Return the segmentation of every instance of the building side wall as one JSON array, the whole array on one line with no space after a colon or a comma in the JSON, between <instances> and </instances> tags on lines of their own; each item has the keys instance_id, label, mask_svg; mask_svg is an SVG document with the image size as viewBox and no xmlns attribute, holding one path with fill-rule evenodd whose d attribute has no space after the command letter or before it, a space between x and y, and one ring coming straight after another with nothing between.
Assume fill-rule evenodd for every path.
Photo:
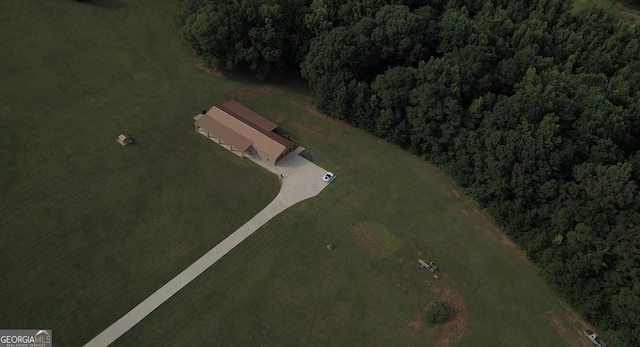
<instances>
[{"instance_id":1,"label":"building side wall","mask_svg":"<svg viewBox=\"0 0 640 347\"><path fill-rule=\"evenodd\" d=\"M252 146L246 152L246 154L251 156L263 162L273 165L275 165L276 161L276 160L267 154Z\"/></svg>"},{"instance_id":2,"label":"building side wall","mask_svg":"<svg viewBox=\"0 0 640 347\"><path fill-rule=\"evenodd\" d=\"M243 151L240 149L238 149L227 143L226 143L221 139L203 129L198 127L197 132L208 138L219 145L235 154L240 157L244 157L245 152L249 151Z\"/></svg>"}]
</instances>

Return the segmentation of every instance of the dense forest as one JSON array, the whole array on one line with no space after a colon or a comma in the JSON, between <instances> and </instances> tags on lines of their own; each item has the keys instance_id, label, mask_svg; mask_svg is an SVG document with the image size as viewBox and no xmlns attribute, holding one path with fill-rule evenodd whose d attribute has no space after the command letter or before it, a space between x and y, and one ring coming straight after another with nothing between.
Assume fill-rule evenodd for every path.
<instances>
[{"instance_id":1,"label":"dense forest","mask_svg":"<svg viewBox=\"0 0 640 347\"><path fill-rule=\"evenodd\" d=\"M626 24L597 9L573 14L571 0L435 0L426 2L415 0L183 0L183 9L175 18L185 39L206 64L224 71L250 70L259 79L277 78L286 68L297 68L313 90L316 109L370 132L438 165L507 232L538 268L543 277L563 295L583 316L606 331L617 346L640 347L640 91L640 26Z\"/></svg>"}]
</instances>

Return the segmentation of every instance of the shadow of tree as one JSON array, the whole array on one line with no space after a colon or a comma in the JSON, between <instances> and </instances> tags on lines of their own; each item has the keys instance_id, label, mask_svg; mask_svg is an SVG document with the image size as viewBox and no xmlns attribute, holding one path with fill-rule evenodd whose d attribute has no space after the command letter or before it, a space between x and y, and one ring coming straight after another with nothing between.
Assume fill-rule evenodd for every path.
<instances>
[{"instance_id":1,"label":"shadow of tree","mask_svg":"<svg viewBox=\"0 0 640 347\"><path fill-rule=\"evenodd\" d=\"M119 0L75 0L78 2L93 6L109 9L116 9L124 7L124 4Z\"/></svg>"}]
</instances>

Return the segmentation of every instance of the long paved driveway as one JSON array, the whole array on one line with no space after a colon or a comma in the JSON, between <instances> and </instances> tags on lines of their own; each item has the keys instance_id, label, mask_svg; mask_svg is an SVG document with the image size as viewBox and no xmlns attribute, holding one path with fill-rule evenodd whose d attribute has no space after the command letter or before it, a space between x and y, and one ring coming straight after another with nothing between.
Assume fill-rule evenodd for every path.
<instances>
[{"instance_id":1,"label":"long paved driveway","mask_svg":"<svg viewBox=\"0 0 640 347\"><path fill-rule=\"evenodd\" d=\"M328 185L321 180L326 170L297 155L303 148L300 148L279 162L277 167L261 165L276 174L281 175L283 184L279 193L274 200L250 220L191 265L98 335L86 344L85 347L106 347L124 334L171 297L247 238L259 228L275 216L289 207L299 202L317 195Z\"/></svg>"}]
</instances>

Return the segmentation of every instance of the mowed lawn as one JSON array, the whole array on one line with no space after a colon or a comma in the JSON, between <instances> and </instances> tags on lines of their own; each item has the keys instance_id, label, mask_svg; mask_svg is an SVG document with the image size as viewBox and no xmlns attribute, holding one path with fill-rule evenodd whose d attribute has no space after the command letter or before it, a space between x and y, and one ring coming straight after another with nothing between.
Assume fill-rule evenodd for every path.
<instances>
[{"instance_id":1,"label":"mowed lawn","mask_svg":"<svg viewBox=\"0 0 640 347\"><path fill-rule=\"evenodd\" d=\"M0 233L1 328L52 328L57 346L82 345L109 325L243 223L277 194L277 178L221 149L193 131L191 116L209 105L233 97L274 120L308 149L306 156L338 176L318 197L302 202L278 216L113 344L129 346L203 345L212 346L591 346L580 331L587 327L542 280L510 241L433 166L383 141L313 111L304 84L270 85L215 78L193 67L191 56L171 26L171 16L178 9L177 2L94 0L99 6L82 5L71 1L1 1L0 5L0 42L10 50L0 58L4 80L0 87ZM449 301L457 308L456 320L432 329L420 318L423 308L433 297ZM418 266L417 258L437 262L439 279ZM121 148L114 139L123 130L137 140L135 145ZM337 247L327 250L329 241Z\"/></svg>"},{"instance_id":2,"label":"mowed lawn","mask_svg":"<svg viewBox=\"0 0 640 347\"><path fill-rule=\"evenodd\" d=\"M627 22L634 23L640 20L640 6L636 6L622 3L623 2L612 0L574 0L573 8L575 12L595 7L601 8Z\"/></svg>"},{"instance_id":3,"label":"mowed lawn","mask_svg":"<svg viewBox=\"0 0 640 347\"><path fill-rule=\"evenodd\" d=\"M337 179L317 197L301 203L278 216L156 311L117 342L118 346L160 345L289 346L591 346L580 331L586 326L541 279L519 250L433 166L387 143L311 110L309 98L290 87L251 85L238 90L237 94L244 103L275 119L309 148L309 155L316 163L336 173ZM451 302L458 310L455 321L434 329L421 319L422 308L434 297ZM418 257L440 265L439 280L417 265ZM334 243L335 250L327 250L326 243Z\"/></svg>"},{"instance_id":4,"label":"mowed lawn","mask_svg":"<svg viewBox=\"0 0 640 347\"><path fill-rule=\"evenodd\" d=\"M0 1L0 47L0 224L0 329L53 329L55 346L80 346L92 338L261 210L277 193L279 185L277 177L215 145L193 130L193 115L212 104L224 101L238 85L222 80L214 80L193 66L188 51L176 36L170 15L177 10L177 1L92 1L95 6L70 0ZM136 140L134 145L123 147L115 141L122 131Z\"/></svg>"}]
</instances>

